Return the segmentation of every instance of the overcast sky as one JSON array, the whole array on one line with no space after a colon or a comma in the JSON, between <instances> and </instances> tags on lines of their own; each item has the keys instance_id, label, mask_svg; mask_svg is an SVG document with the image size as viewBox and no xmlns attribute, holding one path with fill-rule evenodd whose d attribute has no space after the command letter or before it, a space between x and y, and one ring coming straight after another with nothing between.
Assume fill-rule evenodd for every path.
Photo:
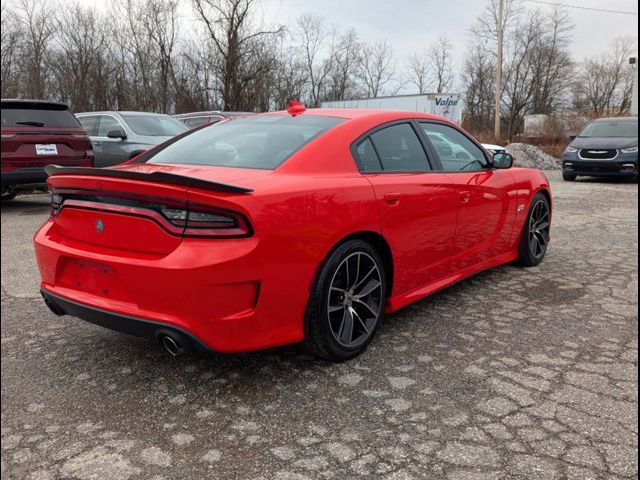
<instances>
[{"instance_id":1,"label":"overcast sky","mask_svg":"<svg viewBox=\"0 0 640 480\"><path fill-rule=\"evenodd\" d=\"M330 22L356 29L362 37L368 40L389 40L397 53L405 53L428 44L442 34L446 34L451 40L459 54L463 52L467 41L469 28L488 2L484 0L264 0L269 6L267 15L275 20L283 21L309 11L322 15ZM638 16L627 15L572 9L568 9L575 23L572 51L577 59L602 50L618 35L638 35ZM624 11L638 12L638 0L546 0L551 3ZM552 8L538 4L524 2L529 8Z\"/></svg>"},{"instance_id":2,"label":"overcast sky","mask_svg":"<svg viewBox=\"0 0 640 480\"><path fill-rule=\"evenodd\" d=\"M262 0L264 20L268 23L287 24L306 12L313 12L326 18L328 24L335 24L345 28L354 28L363 39L370 41L388 40L392 46L399 63L403 63L412 52L426 47L439 36L444 34L450 39L454 47L454 56L458 62L463 58L466 45L469 39L469 28L487 4L489 0ZM571 49L574 59L578 60L607 49L615 37L625 35L638 36L638 16L591 11L568 8L575 26L572 34L573 40ZM638 0L545 0L551 3L632 12L638 12ZM83 4L105 8L107 3L103 0L79 0ZM530 8L553 8L524 0L525 5ZM186 5L191 0L182 0Z\"/></svg>"}]
</instances>

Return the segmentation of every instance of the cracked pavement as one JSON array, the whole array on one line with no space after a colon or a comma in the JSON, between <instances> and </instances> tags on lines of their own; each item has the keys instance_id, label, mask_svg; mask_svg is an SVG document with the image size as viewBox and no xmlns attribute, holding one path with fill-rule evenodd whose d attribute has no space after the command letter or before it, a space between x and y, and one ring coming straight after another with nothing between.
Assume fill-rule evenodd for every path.
<instances>
[{"instance_id":1,"label":"cracked pavement","mask_svg":"<svg viewBox=\"0 0 640 480\"><path fill-rule=\"evenodd\" d=\"M638 186L634 183L589 180L563 184L557 172L550 172L555 199L552 245L544 264L530 270L507 265L482 274L387 317L370 349L354 361L336 365L312 360L294 347L241 355L189 355L173 360L148 342L50 313L38 295L31 236L48 213L48 196L26 196L2 205L2 479L245 479L249 480L356 479L450 479L455 480L536 479L637 479L638 416L638 307Z\"/></svg>"}]
</instances>

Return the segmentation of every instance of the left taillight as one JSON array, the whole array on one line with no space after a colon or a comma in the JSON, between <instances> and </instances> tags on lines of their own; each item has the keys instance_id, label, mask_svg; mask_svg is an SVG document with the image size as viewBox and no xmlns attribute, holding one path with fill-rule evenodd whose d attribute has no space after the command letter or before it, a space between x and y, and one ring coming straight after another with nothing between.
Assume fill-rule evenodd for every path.
<instances>
[{"instance_id":1,"label":"left taillight","mask_svg":"<svg viewBox=\"0 0 640 480\"><path fill-rule=\"evenodd\" d=\"M204 208L192 207L184 209L169 207L162 207L161 212L164 217L174 225L184 228L184 236L213 237L242 237L251 235L251 229L249 224L243 215L235 212L209 207Z\"/></svg>"}]
</instances>

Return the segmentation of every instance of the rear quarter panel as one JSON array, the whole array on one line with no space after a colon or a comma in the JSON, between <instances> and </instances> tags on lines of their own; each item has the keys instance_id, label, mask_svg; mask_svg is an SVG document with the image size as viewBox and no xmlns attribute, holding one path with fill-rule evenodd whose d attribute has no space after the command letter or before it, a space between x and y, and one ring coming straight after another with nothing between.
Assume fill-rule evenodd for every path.
<instances>
[{"instance_id":1,"label":"rear quarter panel","mask_svg":"<svg viewBox=\"0 0 640 480\"><path fill-rule=\"evenodd\" d=\"M193 189L188 190L189 201L214 205L239 211L249 218L257 244L248 256L243 259L243 267L229 277L219 280L227 283L256 281L260 290L255 319L250 332L243 332L248 344L270 346L301 341L304 335L304 317L309 296L318 268L334 246L352 233L363 231L379 232L379 220L371 185L360 174L329 176L325 175L311 176L274 174L265 176L262 185L252 185L257 193L248 195L218 194L213 199L210 192Z\"/></svg>"}]
</instances>

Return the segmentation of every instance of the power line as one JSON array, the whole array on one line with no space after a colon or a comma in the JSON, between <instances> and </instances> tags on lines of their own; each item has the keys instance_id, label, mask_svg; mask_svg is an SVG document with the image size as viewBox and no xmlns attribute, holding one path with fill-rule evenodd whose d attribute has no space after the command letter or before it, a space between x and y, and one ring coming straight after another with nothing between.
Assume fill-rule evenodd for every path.
<instances>
[{"instance_id":1,"label":"power line","mask_svg":"<svg viewBox=\"0 0 640 480\"><path fill-rule=\"evenodd\" d=\"M558 4L550 2L539 0L524 0L530 3L534 3L560 7L577 9L591 11L619 14L628 15L638 16L638 12L622 11L589 7L580 6L563 4Z\"/></svg>"}]
</instances>

